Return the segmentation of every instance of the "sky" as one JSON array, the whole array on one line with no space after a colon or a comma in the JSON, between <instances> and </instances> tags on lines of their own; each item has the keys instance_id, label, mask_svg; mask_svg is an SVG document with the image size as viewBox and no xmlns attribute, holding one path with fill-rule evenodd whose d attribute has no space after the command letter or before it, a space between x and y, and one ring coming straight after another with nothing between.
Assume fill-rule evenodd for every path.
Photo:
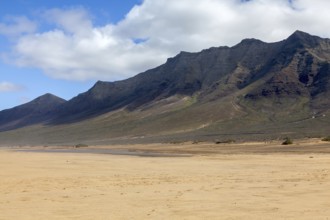
<instances>
[{"instance_id":1,"label":"sky","mask_svg":"<svg viewBox=\"0 0 330 220\"><path fill-rule=\"evenodd\" d=\"M82 92L87 91L97 80L114 81L125 79L166 62L167 58L175 56L181 51L196 52L214 46L233 46L245 38L256 38L268 42L280 41L286 38L296 30L304 31L314 35L330 38L330 1L324 0L188 0L49 0L0 0L0 110L10 108L30 101L37 97L46 93L51 93L68 100Z\"/></svg>"}]
</instances>

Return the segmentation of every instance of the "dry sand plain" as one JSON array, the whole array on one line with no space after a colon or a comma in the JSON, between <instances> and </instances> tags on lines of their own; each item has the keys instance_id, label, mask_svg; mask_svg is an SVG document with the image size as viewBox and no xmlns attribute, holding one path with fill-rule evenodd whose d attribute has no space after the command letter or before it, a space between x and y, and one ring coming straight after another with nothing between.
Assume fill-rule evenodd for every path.
<instances>
[{"instance_id":1,"label":"dry sand plain","mask_svg":"<svg viewBox=\"0 0 330 220\"><path fill-rule=\"evenodd\" d=\"M18 152L11 149L0 149L0 219L29 219L33 220L44 219L196 219L330 219L330 154L313 153L308 151L284 153L246 151L229 153L228 148L238 149L239 145L218 146L218 148L227 149L226 153L213 153L215 146L200 147L200 152L190 157L140 157L132 156L84 153ZM197 149L195 145L178 146L180 150L191 148L190 153ZM258 144L240 145L242 149L254 149ZM292 147L309 148L313 146L310 142ZM164 146L155 145L149 148L154 150ZM176 146L168 146L169 152L174 150ZM322 150L329 148L328 144L323 144ZM213 152L209 154L201 149L208 149ZM258 145L264 150L264 145Z\"/></svg>"}]
</instances>

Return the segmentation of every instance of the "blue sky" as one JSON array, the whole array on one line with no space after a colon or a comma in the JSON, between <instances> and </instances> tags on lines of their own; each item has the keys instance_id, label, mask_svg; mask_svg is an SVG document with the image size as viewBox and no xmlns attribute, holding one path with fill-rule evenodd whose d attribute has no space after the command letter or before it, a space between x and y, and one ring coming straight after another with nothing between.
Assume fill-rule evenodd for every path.
<instances>
[{"instance_id":1,"label":"blue sky","mask_svg":"<svg viewBox=\"0 0 330 220\"><path fill-rule=\"evenodd\" d=\"M114 81L124 79L164 63L168 57L174 56L181 51L196 52L213 46L234 45L240 42L244 38L257 38L267 42L279 41L287 37L297 29L324 37L330 37L330 16L328 10L330 6L330 1L318 0L212 0L127 0L123 1L87 0L0 0L0 110L12 107L26 102L46 93L52 93L65 99L69 99L87 90L98 80Z\"/></svg>"},{"instance_id":2,"label":"blue sky","mask_svg":"<svg viewBox=\"0 0 330 220\"><path fill-rule=\"evenodd\" d=\"M95 15L95 22L101 24L120 21L130 10L135 4L140 4L142 0L124 0L126 1L114 0L109 1L103 0L52 0L0 0L0 13L2 16L9 15L27 15L32 14L38 11L47 9L56 8L68 8L81 6L89 10Z\"/></svg>"},{"instance_id":3,"label":"blue sky","mask_svg":"<svg viewBox=\"0 0 330 220\"><path fill-rule=\"evenodd\" d=\"M51 78L43 74L43 71L38 68L28 67L19 67L5 61L0 61L0 83L3 82L14 84L18 88L8 88L9 91L0 91L0 110L13 107L31 100L46 93L52 93L62 98L69 99L89 89L95 83L96 79L92 79L81 81L64 80ZM115 23L123 19L134 5L141 3L141 0L129 0L121 1L117 0L113 1L97 0L90 1L74 0L66 1L68 0L0 0L0 19L5 19L9 16L23 16L32 17L40 11L56 8L67 9L80 7L84 8L93 14L93 23L96 25L103 25L109 23ZM10 51L12 41L6 37L0 35L0 48L1 52L6 52Z\"/></svg>"}]
</instances>

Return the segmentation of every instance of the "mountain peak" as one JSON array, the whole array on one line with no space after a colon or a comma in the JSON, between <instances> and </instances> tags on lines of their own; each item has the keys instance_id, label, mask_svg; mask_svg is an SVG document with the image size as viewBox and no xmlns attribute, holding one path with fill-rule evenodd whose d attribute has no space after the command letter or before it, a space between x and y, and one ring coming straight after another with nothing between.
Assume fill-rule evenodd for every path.
<instances>
[{"instance_id":1,"label":"mountain peak","mask_svg":"<svg viewBox=\"0 0 330 220\"><path fill-rule=\"evenodd\" d=\"M311 35L305 32L298 30L291 35L287 38L287 42L296 44L300 44L301 46L305 46L314 47L318 45L321 38L316 36Z\"/></svg>"},{"instance_id":2,"label":"mountain peak","mask_svg":"<svg viewBox=\"0 0 330 220\"><path fill-rule=\"evenodd\" d=\"M298 30L296 30L291 36L301 37L302 38L310 37L313 36L305 32Z\"/></svg>"},{"instance_id":3,"label":"mountain peak","mask_svg":"<svg viewBox=\"0 0 330 220\"><path fill-rule=\"evenodd\" d=\"M31 103L46 104L60 104L65 102L67 101L63 99L50 93L47 93L43 95L38 97L35 99L31 101Z\"/></svg>"},{"instance_id":4,"label":"mountain peak","mask_svg":"<svg viewBox=\"0 0 330 220\"><path fill-rule=\"evenodd\" d=\"M56 98L61 99L61 98L53 94L49 93L45 93L44 95L37 97L40 98Z\"/></svg>"},{"instance_id":5,"label":"mountain peak","mask_svg":"<svg viewBox=\"0 0 330 220\"><path fill-rule=\"evenodd\" d=\"M253 46L251 47L257 46L261 44L264 44L264 42L260 40L253 38L247 38L245 39L244 39L239 43L234 46L234 48L240 47L247 48L245 47L249 47Z\"/></svg>"},{"instance_id":6,"label":"mountain peak","mask_svg":"<svg viewBox=\"0 0 330 220\"><path fill-rule=\"evenodd\" d=\"M262 41L254 38L245 38L247 39L243 39L240 43L241 44L247 44L260 43L264 43Z\"/></svg>"},{"instance_id":7,"label":"mountain peak","mask_svg":"<svg viewBox=\"0 0 330 220\"><path fill-rule=\"evenodd\" d=\"M102 90L108 87L111 83L112 82L108 82L99 80L99 82L98 80L90 90L91 91L95 91Z\"/></svg>"},{"instance_id":8,"label":"mountain peak","mask_svg":"<svg viewBox=\"0 0 330 220\"><path fill-rule=\"evenodd\" d=\"M105 83L109 83L105 81L98 80L95 84L96 85L101 85Z\"/></svg>"},{"instance_id":9,"label":"mountain peak","mask_svg":"<svg viewBox=\"0 0 330 220\"><path fill-rule=\"evenodd\" d=\"M4 110L0 112L0 131L15 129L16 128L39 123L43 123L47 121L49 117L54 111L56 109L67 101L54 95L49 93L47 93L29 102L15 107L11 109Z\"/></svg>"}]
</instances>

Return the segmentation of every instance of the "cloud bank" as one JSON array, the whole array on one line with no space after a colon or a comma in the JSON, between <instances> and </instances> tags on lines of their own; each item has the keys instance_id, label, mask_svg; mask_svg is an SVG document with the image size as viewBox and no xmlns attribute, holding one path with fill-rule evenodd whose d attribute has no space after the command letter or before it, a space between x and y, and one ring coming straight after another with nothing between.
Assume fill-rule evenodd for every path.
<instances>
[{"instance_id":1,"label":"cloud bank","mask_svg":"<svg viewBox=\"0 0 330 220\"><path fill-rule=\"evenodd\" d=\"M318 0L252 0L248 1L236 0L144 0L140 5L134 6L120 23L97 26L93 24L92 16L85 8L61 9L53 9L42 12L39 19L48 25L36 31L28 21L25 29L18 25L16 31L10 29L15 26L4 23L0 24L0 33L24 33L14 42L11 57L18 66L34 67L42 69L44 73L54 78L70 80L86 80L90 79L117 80L129 77L165 62L167 58L175 55L181 51L187 51L194 52L214 46L233 45L238 43L244 38L257 38L269 42L282 40L298 29L307 32L324 37L330 37L330 15L328 11L330 7L330 1Z\"/></svg>"}]
</instances>

